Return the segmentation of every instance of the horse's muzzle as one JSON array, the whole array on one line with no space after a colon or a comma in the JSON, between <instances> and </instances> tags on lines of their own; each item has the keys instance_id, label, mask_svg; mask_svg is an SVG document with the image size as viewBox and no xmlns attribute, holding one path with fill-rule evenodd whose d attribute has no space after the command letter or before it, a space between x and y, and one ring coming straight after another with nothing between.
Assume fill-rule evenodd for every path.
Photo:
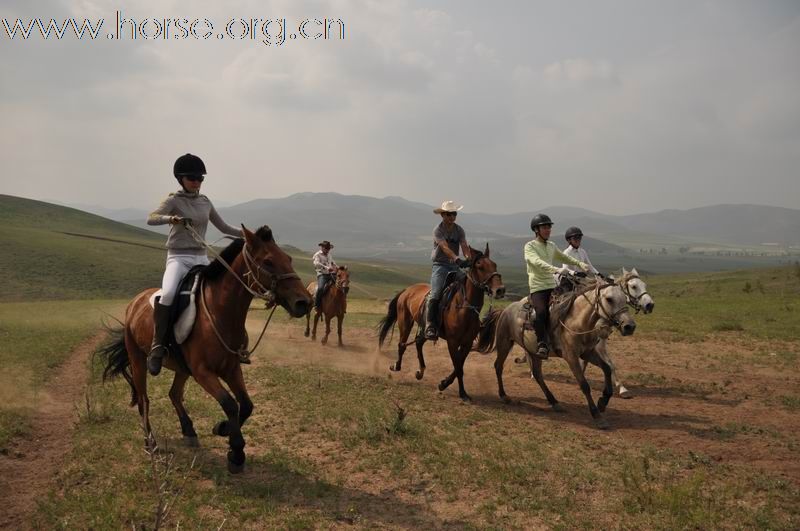
<instances>
[{"instance_id":1,"label":"horse's muzzle","mask_svg":"<svg viewBox=\"0 0 800 531\"><path fill-rule=\"evenodd\" d=\"M648 303L643 306L643 310L644 314L648 314L652 312L653 312L654 307L654 303L650 302L652 303Z\"/></svg>"},{"instance_id":2,"label":"horse's muzzle","mask_svg":"<svg viewBox=\"0 0 800 531\"><path fill-rule=\"evenodd\" d=\"M633 334L636 328L636 324L634 323L627 323L621 326L621 334L624 336L628 336Z\"/></svg>"},{"instance_id":3,"label":"horse's muzzle","mask_svg":"<svg viewBox=\"0 0 800 531\"><path fill-rule=\"evenodd\" d=\"M311 301L304 299L300 299L295 301L291 304L286 304L285 307L292 317L296 318L303 317L308 314L312 306Z\"/></svg>"},{"instance_id":4,"label":"horse's muzzle","mask_svg":"<svg viewBox=\"0 0 800 531\"><path fill-rule=\"evenodd\" d=\"M494 290L493 298L500 299L504 298L505 294L505 288L506 287L502 286Z\"/></svg>"}]
</instances>

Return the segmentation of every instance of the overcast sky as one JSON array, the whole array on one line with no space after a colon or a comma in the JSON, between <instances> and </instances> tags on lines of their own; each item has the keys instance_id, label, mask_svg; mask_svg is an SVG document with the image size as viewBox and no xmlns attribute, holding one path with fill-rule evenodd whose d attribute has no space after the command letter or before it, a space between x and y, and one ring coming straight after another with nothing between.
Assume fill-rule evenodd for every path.
<instances>
[{"instance_id":1,"label":"overcast sky","mask_svg":"<svg viewBox=\"0 0 800 531\"><path fill-rule=\"evenodd\" d=\"M724 203L754 203L798 208L800 188L800 1L636 1L532 2L357 0L204 1L2 0L0 17L106 18L99 40L10 38L0 26L0 158L0 193L111 207L152 207L175 186L171 173L175 157L188 151L202 156L209 171L203 190L214 200L226 204L305 191L404 197L433 204L449 198L465 204L468 211L514 212L552 205L578 206L614 215ZM108 40L117 8L130 18L209 18L220 31L230 18L286 18L290 27L307 18L340 18L345 24L345 40L294 40L272 47L255 40Z\"/></svg>"}]
</instances>

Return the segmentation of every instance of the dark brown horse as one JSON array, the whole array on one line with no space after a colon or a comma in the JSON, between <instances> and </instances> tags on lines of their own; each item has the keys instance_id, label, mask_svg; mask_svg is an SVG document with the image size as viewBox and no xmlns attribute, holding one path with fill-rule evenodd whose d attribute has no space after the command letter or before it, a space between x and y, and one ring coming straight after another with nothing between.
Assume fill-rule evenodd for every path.
<instances>
[{"instance_id":1,"label":"dark brown horse","mask_svg":"<svg viewBox=\"0 0 800 531\"><path fill-rule=\"evenodd\" d=\"M318 322L324 315L326 329L325 336L320 340L323 345L327 343L330 332L330 323L334 316L337 320L338 347L342 347L342 326L347 307L347 302L346 298L349 291L350 277L350 273L346 266L340 266L336 272L335 281L324 295L321 301L321 312L317 312L314 317L313 332L310 329L310 311L307 315L307 326L304 335L308 338L310 334L312 340L316 340L316 334ZM308 285L307 289L312 295L317 288L317 282L315 281Z\"/></svg>"},{"instance_id":2,"label":"dark brown horse","mask_svg":"<svg viewBox=\"0 0 800 531\"><path fill-rule=\"evenodd\" d=\"M221 253L221 257L210 264L203 273L203 280L197 297L199 308L192 332L181 346L184 360L195 381L219 402L227 418L214 427L213 434L229 437L228 468L233 473L242 471L245 463L244 440L240 428L252 412L253 406L247 391L240 364L239 351L247 347L245 320L254 295L267 299L272 299L294 317L301 317L309 311L312 301L291 265L291 258L276 243L269 227L263 226L254 233L243 227L244 239L234 241ZM146 380L148 375L146 360L153 336L153 311L148 300L156 289L148 289L136 296L127 307L124 325L98 352L106 361L104 377L123 375L130 385L132 392L131 406L137 404L147 434L151 434ZM189 445L197 445L197 435L183 404L184 386L190 375L176 361L174 355L164 359L164 366L176 372L169 395L178 416L184 438ZM234 396L223 387L220 379L225 382Z\"/></svg>"},{"instance_id":3,"label":"dark brown horse","mask_svg":"<svg viewBox=\"0 0 800 531\"><path fill-rule=\"evenodd\" d=\"M465 277L457 281L456 292L448 306L444 310L438 335L447 341L449 351L454 370L450 375L439 383L438 389L443 392L457 377L459 386L459 395L461 399L467 401L471 400L464 388L463 379L463 368L473 342L480 329L480 313L486 294L494 298L503 298L505 291L501 276L497 271L496 263L490 259L490 251L487 243L484 253L470 247L471 265ZM430 284L415 284L402 291L390 302L387 316L383 318L379 325L379 345L383 345L388 334L397 321L399 328L398 357L396 362L390 366L390 371L400 371L403 355L409 343L408 338L415 323L424 328L422 308L430 288ZM416 379L422 379L425 369L423 346L426 340L423 334L418 334L414 342L418 353L419 369L416 373Z\"/></svg>"}]
</instances>

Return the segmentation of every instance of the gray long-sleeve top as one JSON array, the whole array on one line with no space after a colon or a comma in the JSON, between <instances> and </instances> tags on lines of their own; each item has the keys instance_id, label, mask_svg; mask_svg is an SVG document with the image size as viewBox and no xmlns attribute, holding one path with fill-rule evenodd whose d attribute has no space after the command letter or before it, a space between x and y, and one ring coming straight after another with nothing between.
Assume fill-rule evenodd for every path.
<instances>
[{"instance_id":1,"label":"gray long-sleeve top","mask_svg":"<svg viewBox=\"0 0 800 531\"><path fill-rule=\"evenodd\" d=\"M205 195L180 190L169 195L148 217L147 221L148 225L159 225L168 224L172 215L191 219L193 228L204 238L209 220L220 231L225 234L237 237L242 237L242 231L225 223L220 216L209 199ZM203 254L207 251L196 241L192 237L182 224L172 225L166 244L167 249L176 254Z\"/></svg>"}]
</instances>

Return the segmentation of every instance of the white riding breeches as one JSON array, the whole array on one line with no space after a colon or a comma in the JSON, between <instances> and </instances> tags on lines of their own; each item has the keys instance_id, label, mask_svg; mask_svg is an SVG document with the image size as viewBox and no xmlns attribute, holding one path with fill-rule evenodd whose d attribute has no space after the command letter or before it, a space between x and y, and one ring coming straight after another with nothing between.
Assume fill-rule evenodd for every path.
<instances>
[{"instance_id":1,"label":"white riding breeches","mask_svg":"<svg viewBox=\"0 0 800 531\"><path fill-rule=\"evenodd\" d=\"M163 276L161 297L159 303L166 306L171 305L179 288L181 280L190 269L196 265L208 265L209 261L207 255L189 255L173 254L169 253L166 262L166 268Z\"/></svg>"}]
</instances>

